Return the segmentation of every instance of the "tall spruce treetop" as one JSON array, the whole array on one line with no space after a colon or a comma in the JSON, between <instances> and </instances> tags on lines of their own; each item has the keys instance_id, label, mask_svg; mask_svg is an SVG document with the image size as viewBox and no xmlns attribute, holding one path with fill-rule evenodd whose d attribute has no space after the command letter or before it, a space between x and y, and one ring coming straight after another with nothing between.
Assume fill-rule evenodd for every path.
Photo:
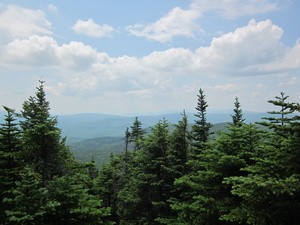
<instances>
[{"instance_id":1,"label":"tall spruce treetop","mask_svg":"<svg viewBox=\"0 0 300 225\"><path fill-rule=\"evenodd\" d=\"M244 118L243 120L243 115L240 102L239 101L238 97L236 97L235 100L234 104L235 108L233 109L234 113L235 114L231 115L232 119L232 122L234 126L240 126L238 127L242 126L242 125L245 120Z\"/></svg>"},{"instance_id":2,"label":"tall spruce treetop","mask_svg":"<svg viewBox=\"0 0 300 225\"><path fill-rule=\"evenodd\" d=\"M140 142L143 138L144 133L145 135L145 131L142 127L142 123L136 116L132 126L130 126L131 130L130 135L130 142L131 142L135 143L134 147L134 151L140 149Z\"/></svg>"},{"instance_id":3,"label":"tall spruce treetop","mask_svg":"<svg viewBox=\"0 0 300 225\"><path fill-rule=\"evenodd\" d=\"M37 91L34 96L29 97L29 99L23 103L23 108L21 111L21 117L20 126L23 132L23 136L25 149L25 155L24 157L27 163L32 167L34 171L41 174L44 182L55 175L61 174L63 160L68 160L63 158L62 151L65 151L65 147L61 142L60 129L56 127L57 123L57 119L50 116L50 111L49 103L46 99L46 94L44 90L44 81L39 81L40 85L37 87Z\"/></svg>"},{"instance_id":4,"label":"tall spruce treetop","mask_svg":"<svg viewBox=\"0 0 300 225\"><path fill-rule=\"evenodd\" d=\"M199 119L195 119L195 123L192 127L192 138L196 141L192 144L197 148L201 149L204 147L204 143L206 143L209 139L210 132L210 128L212 127L211 123L208 123L206 117L206 113L208 105L205 99L204 91L200 88L198 98L197 106L195 109L197 110L197 114L194 115Z\"/></svg>"}]
</instances>

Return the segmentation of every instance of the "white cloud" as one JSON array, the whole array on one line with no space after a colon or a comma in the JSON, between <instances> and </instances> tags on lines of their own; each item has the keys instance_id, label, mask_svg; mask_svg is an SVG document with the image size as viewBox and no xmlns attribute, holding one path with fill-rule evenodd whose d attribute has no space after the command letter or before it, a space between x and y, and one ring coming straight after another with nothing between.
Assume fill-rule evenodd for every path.
<instances>
[{"instance_id":1,"label":"white cloud","mask_svg":"<svg viewBox=\"0 0 300 225\"><path fill-rule=\"evenodd\" d=\"M1 36L2 41L9 39L11 40L15 38L26 38L31 36L35 34L44 34L48 35L52 34L51 27L51 23L47 20L44 12L40 10L34 10L28 9L13 5L9 5L0 15L0 28Z\"/></svg>"},{"instance_id":2,"label":"white cloud","mask_svg":"<svg viewBox=\"0 0 300 225\"><path fill-rule=\"evenodd\" d=\"M176 7L169 12L166 16L161 18L154 23L147 25L136 24L136 25L129 26L125 29L133 35L138 36L145 37L149 39L154 40L161 42L166 42L171 41L174 36L195 37L194 32L197 31L201 31L201 30L195 21L200 16L198 12L193 10L184 10L178 7Z\"/></svg>"},{"instance_id":3,"label":"white cloud","mask_svg":"<svg viewBox=\"0 0 300 225\"><path fill-rule=\"evenodd\" d=\"M148 39L163 42L170 42L176 36L182 36L190 38L195 38L195 33L204 32L200 27L199 19L206 14L213 13L226 19L232 19L247 15L254 15L258 13L264 13L276 10L279 8L276 3L273 3L268 0L194 0L188 9L186 10L176 7L169 11L165 16L150 24L137 24L128 26L126 29L131 34L140 37L145 37Z\"/></svg>"},{"instance_id":4,"label":"white cloud","mask_svg":"<svg viewBox=\"0 0 300 225\"><path fill-rule=\"evenodd\" d=\"M165 51L157 51L141 58L126 56L114 58L103 52L98 52L93 48L80 42L71 42L60 46L52 37L36 35L26 39L18 39L11 42L2 48L0 52L0 61L3 66L14 68L56 68L63 80L57 88L57 92L64 92L70 95L101 95L112 92L113 90L130 95L155 93L159 91L164 92L174 90L180 79L186 80L188 76L199 79L208 75L216 77L251 76L282 73L282 69L293 70L300 68L300 47L298 42L292 49L284 46L280 41L283 31L280 27L276 26L269 20L258 22L251 20L246 26L239 28L234 31L213 39L209 47L201 47L194 51L182 48L172 48ZM238 86L228 81L224 85L215 86L216 89L223 91L238 90ZM182 83L183 87L188 83ZM282 62L282 65L277 65Z\"/></svg>"},{"instance_id":5,"label":"white cloud","mask_svg":"<svg viewBox=\"0 0 300 225\"><path fill-rule=\"evenodd\" d=\"M46 67L54 67L54 66L71 70L81 70L86 69L95 61L97 54L96 50L89 46L87 46L80 42L70 42L69 44L65 44L59 47L57 43L52 37L46 36L40 36L34 35L26 39L16 39L5 46L3 46L0 54L0 58L3 66L9 67L15 69L27 69L33 67L37 67L41 68Z\"/></svg>"},{"instance_id":6,"label":"white cloud","mask_svg":"<svg viewBox=\"0 0 300 225\"><path fill-rule=\"evenodd\" d=\"M60 61L61 62L66 66L69 68L78 70L83 70L87 69L95 62L97 55L97 51L90 46L84 45L83 43L79 42L70 42L69 44L65 44L60 47L57 47L57 56Z\"/></svg>"},{"instance_id":7,"label":"white cloud","mask_svg":"<svg viewBox=\"0 0 300 225\"><path fill-rule=\"evenodd\" d=\"M213 39L209 47L201 47L196 50L197 57L196 62L198 68L210 68L211 71L220 72L224 74L239 75L243 74L254 75L277 71L275 69L268 71L262 68L262 65L268 64L284 57L287 49L280 41L283 31L281 28L275 25L269 20L258 22L251 20L248 25L237 29L233 32L228 33Z\"/></svg>"},{"instance_id":8,"label":"white cloud","mask_svg":"<svg viewBox=\"0 0 300 225\"><path fill-rule=\"evenodd\" d=\"M110 37L115 30L114 28L110 26L105 24L103 25L96 24L93 20L94 19L88 19L87 21L79 20L76 23L72 28L77 34L86 35L84 36L101 37Z\"/></svg>"},{"instance_id":9,"label":"white cloud","mask_svg":"<svg viewBox=\"0 0 300 225\"><path fill-rule=\"evenodd\" d=\"M0 54L2 63L7 66L16 69L29 68L33 66L43 67L44 66L48 67L57 64L58 60L56 56L57 52L57 43L51 37L45 36L40 36L34 35L27 39L16 39L8 44L2 48L2 50Z\"/></svg>"}]
</instances>

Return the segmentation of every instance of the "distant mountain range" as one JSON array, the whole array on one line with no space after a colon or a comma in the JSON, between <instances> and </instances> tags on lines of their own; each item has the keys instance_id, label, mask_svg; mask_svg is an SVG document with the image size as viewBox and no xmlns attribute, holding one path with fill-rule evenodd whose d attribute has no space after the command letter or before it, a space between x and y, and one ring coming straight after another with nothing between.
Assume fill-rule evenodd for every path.
<instances>
[{"instance_id":1,"label":"distant mountain range","mask_svg":"<svg viewBox=\"0 0 300 225\"><path fill-rule=\"evenodd\" d=\"M58 127L62 129L62 135L67 137L70 142L76 141L96 138L101 137L123 137L125 132L126 128L132 126L135 116L120 116L107 114L95 113L81 113L83 114L65 115L60 115L57 117L58 121ZM171 124L175 124L182 119L181 113L167 113L169 114L152 115L144 116L138 116L138 118L142 123L144 128L148 128L155 125L159 120L166 118ZM207 121L213 124L231 122L231 117L232 111L221 111L213 110L207 113ZM247 123L253 123L261 120L262 117L265 117L269 114L265 113L247 112L243 112L244 117ZM186 113L190 124L193 124L195 119L194 113ZM3 120L6 113L4 111L0 111L0 124Z\"/></svg>"},{"instance_id":2,"label":"distant mountain range","mask_svg":"<svg viewBox=\"0 0 300 225\"><path fill-rule=\"evenodd\" d=\"M135 117L123 116L95 113L82 113L84 114L66 115L60 115L57 117L58 121L58 126L62 131L62 137L67 136L67 142L76 159L77 159L83 162L89 162L93 157L98 166L99 166L108 161L111 153L119 153L123 151L125 146L124 141L125 132L126 128L132 126ZM170 124L177 124L178 121L182 119L181 113L169 113L165 114L144 116L138 116L138 119L142 122L142 126L144 129L148 129L164 118L170 122ZM207 120L214 125L213 130L224 130L227 123L232 121L231 117L232 111L212 111L207 113ZM252 123L263 120L260 118L268 116L268 113L242 112L247 123ZM185 113L187 114L190 125L194 123L195 118L194 113ZM3 123L4 115L7 114L3 111L0 111L0 123Z\"/></svg>"},{"instance_id":3,"label":"distant mountain range","mask_svg":"<svg viewBox=\"0 0 300 225\"><path fill-rule=\"evenodd\" d=\"M135 117L118 116L114 115L103 114L85 113L87 114L66 115L62 115L58 116L58 127L62 129L63 136L67 136L70 141L89 139L101 137L123 137L125 132L126 128L132 126ZM168 114L157 115L141 116L137 117L143 123L143 128L147 128L156 124L160 120L166 118L171 124L175 124L182 119L181 113L172 113ZM231 112L225 111L207 112L207 121L213 124L231 122ZM247 123L253 123L261 120L261 118L267 116L267 113L244 112L244 117ZM190 124L193 124L195 119L196 119L193 113L187 113L188 119Z\"/></svg>"}]
</instances>

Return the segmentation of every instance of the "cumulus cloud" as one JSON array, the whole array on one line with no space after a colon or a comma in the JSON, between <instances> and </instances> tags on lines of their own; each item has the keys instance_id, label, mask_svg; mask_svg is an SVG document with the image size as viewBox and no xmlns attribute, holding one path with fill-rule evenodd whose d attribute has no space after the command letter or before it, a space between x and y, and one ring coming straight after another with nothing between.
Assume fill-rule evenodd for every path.
<instances>
[{"instance_id":1,"label":"cumulus cloud","mask_svg":"<svg viewBox=\"0 0 300 225\"><path fill-rule=\"evenodd\" d=\"M16 69L24 69L34 67L52 67L54 66L63 68L67 68L70 70L80 70L87 69L88 66L93 63L96 58L97 53L96 50L89 46L87 46L80 42L72 42L59 46L57 42L51 37L47 36L42 36L34 35L26 39L16 39L3 47L0 54L0 58L2 62L2 65L8 67Z\"/></svg>"},{"instance_id":2,"label":"cumulus cloud","mask_svg":"<svg viewBox=\"0 0 300 225\"><path fill-rule=\"evenodd\" d=\"M80 42L71 42L67 44L59 45L52 37L36 35L26 39L17 39L4 46L0 52L0 61L3 66L14 68L24 68L37 67L41 68L54 67L58 70L63 79L59 86L58 91L64 91L73 94L82 94L99 95L99 93L110 93L114 89L132 96L139 93L144 95L157 93L153 90L160 91L173 90L178 80L190 77L200 79L204 76L212 75L216 77L253 76L268 74L278 74L285 70L294 70L300 68L300 47L299 42L292 48L283 45L280 41L283 30L269 20L258 22L252 19L246 26L238 28L234 31L213 39L208 47L200 47L194 51L182 48L173 48L163 51L154 52L142 58L126 56L114 58L103 52L98 52L93 48ZM221 91L239 90L232 82L226 85L214 87Z\"/></svg>"},{"instance_id":3,"label":"cumulus cloud","mask_svg":"<svg viewBox=\"0 0 300 225\"><path fill-rule=\"evenodd\" d=\"M285 56L287 49L280 41L283 31L281 28L274 24L269 20L258 22L251 20L248 25L237 29L233 32L228 33L213 39L209 47L201 47L196 50L196 68L210 68L214 71L219 71L223 70L222 73L232 73L232 75L237 75L246 74L251 75L252 72L253 75L261 73L261 74L277 70L275 69L268 71L262 68L265 64L273 63L276 60L281 59ZM233 74L238 72L242 74Z\"/></svg>"},{"instance_id":4,"label":"cumulus cloud","mask_svg":"<svg viewBox=\"0 0 300 225\"><path fill-rule=\"evenodd\" d=\"M247 15L253 15L259 13L264 13L276 10L279 8L277 4L273 3L268 0L231 0L227 1L221 0L194 0L187 10L176 7L169 11L165 16L150 24L137 24L128 26L125 30L129 31L131 35L133 35L161 42L170 42L176 36L182 36L190 38L195 38L195 33L204 32L200 27L199 19L205 15L211 13L215 14L220 17L227 19L233 19Z\"/></svg>"},{"instance_id":5,"label":"cumulus cloud","mask_svg":"<svg viewBox=\"0 0 300 225\"><path fill-rule=\"evenodd\" d=\"M201 31L201 30L195 21L200 16L198 12L193 10L184 10L178 7L176 7L169 12L165 17L163 17L154 23L148 25L144 25L138 24L129 26L125 29L133 35L138 36L145 37L149 39L161 42L166 42L171 41L174 36L178 36L195 37L194 32L197 31Z\"/></svg>"},{"instance_id":6,"label":"cumulus cloud","mask_svg":"<svg viewBox=\"0 0 300 225\"><path fill-rule=\"evenodd\" d=\"M115 30L114 28L110 26L105 24L103 25L96 24L93 20L94 19L88 19L87 21L79 20L76 23L72 28L77 34L94 37L110 37Z\"/></svg>"},{"instance_id":7,"label":"cumulus cloud","mask_svg":"<svg viewBox=\"0 0 300 225\"><path fill-rule=\"evenodd\" d=\"M13 5L8 5L5 9L0 15L0 24L1 40L6 39L11 40L15 38L26 38L31 36L35 34L41 34L48 35L52 34L51 27L51 23L47 20L44 12L40 10L34 10L28 9Z\"/></svg>"}]
</instances>

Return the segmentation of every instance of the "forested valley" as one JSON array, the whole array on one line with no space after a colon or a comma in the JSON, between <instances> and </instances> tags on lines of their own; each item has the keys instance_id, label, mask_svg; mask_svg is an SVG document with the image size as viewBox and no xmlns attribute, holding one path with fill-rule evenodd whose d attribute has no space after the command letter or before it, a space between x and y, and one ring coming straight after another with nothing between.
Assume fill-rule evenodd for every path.
<instances>
[{"instance_id":1,"label":"forested valley","mask_svg":"<svg viewBox=\"0 0 300 225\"><path fill-rule=\"evenodd\" d=\"M0 224L27 225L77 224L84 225L111 224L136 225L142 224L213 225L247 224L260 225L296 225L300 224L300 130L299 103L288 102L288 96L282 93L265 104L273 104L274 108L262 122L246 124L239 98L233 99L232 121L228 125L226 131L211 132L212 125L207 120L207 106L204 91L200 89L196 99L195 118L194 124L189 124L187 114L183 111L181 120L170 129L170 124L166 118L161 119L147 131L137 116L131 126L124 129L124 151L119 154L112 154L109 162L98 168L93 159L88 164L76 161L58 127L57 118L50 115L50 104L47 100L42 80L34 96L30 96L23 104L20 113L4 105L6 115L0 126Z\"/></svg>"}]
</instances>

